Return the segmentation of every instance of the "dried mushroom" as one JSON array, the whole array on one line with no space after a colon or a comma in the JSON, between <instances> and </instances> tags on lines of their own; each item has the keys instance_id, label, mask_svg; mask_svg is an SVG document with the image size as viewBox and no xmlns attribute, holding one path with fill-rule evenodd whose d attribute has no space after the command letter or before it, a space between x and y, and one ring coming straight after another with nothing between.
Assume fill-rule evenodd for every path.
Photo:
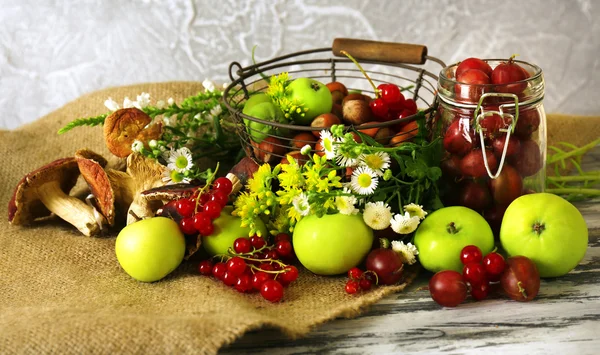
<instances>
[{"instance_id":1,"label":"dried mushroom","mask_svg":"<svg viewBox=\"0 0 600 355\"><path fill-rule=\"evenodd\" d=\"M95 209L84 202L68 194L75 184L79 175L77 158L71 157L56 160L26 175L17 185L8 206L8 219L11 224L18 225L27 225L39 218L46 217L53 213L74 226L82 233L87 236L97 235L101 231L103 219Z\"/></svg>"},{"instance_id":2,"label":"dried mushroom","mask_svg":"<svg viewBox=\"0 0 600 355\"><path fill-rule=\"evenodd\" d=\"M153 119L142 111L136 108L124 108L114 112L106 118L104 125L104 136L106 144L111 153L122 158L129 156L132 152L131 147L135 140L139 140L145 144L152 139L159 139L162 132L162 127L160 123L151 124Z\"/></svg>"},{"instance_id":3,"label":"dried mushroom","mask_svg":"<svg viewBox=\"0 0 600 355\"><path fill-rule=\"evenodd\" d=\"M89 150L84 151L80 150L74 154L81 174L90 188L93 197L96 201L98 208L110 226L114 226L115 214L115 194L110 180L106 172L103 168L107 162L103 157Z\"/></svg>"}]
</instances>

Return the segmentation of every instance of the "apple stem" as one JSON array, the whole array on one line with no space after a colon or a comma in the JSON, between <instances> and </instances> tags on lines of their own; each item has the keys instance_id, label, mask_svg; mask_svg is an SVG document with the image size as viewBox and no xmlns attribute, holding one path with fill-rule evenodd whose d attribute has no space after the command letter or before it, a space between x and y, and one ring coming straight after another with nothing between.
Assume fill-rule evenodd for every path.
<instances>
[{"instance_id":1,"label":"apple stem","mask_svg":"<svg viewBox=\"0 0 600 355\"><path fill-rule=\"evenodd\" d=\"M447 232L453 234L457 234L459 230L457 229L455 224L454 222L450 222L447 227Z\"/></svg>"},{"instance_id":2,"label":"apple stem","mask_svg":"<svg viewBox=\"0 0 600 355\"><path fill-rule=\"evenodd\" d=\"M344 50L342 50L339 52L347 56L358 68L368 81L373 88L374 89L375 97L378 98L380 97L380 92L366 72L358 62L357 60L352 57L349 53Z\"/></svg>"}]
</instances>

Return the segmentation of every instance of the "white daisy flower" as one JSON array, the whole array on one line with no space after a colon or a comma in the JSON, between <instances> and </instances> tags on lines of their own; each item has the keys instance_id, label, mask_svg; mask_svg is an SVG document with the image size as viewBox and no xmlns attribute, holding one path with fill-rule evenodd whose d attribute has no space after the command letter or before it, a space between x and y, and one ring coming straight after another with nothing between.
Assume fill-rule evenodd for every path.
<instances>
[{"instance_id":1,"label":"white daisy flower","mask_svg":"<svg viewBox=\"0 0 600 355\"><path fill-rule=\"evenodd\" d=\"M186 146L177 150L170 150L167 161L168 165L167 164L168 169L176 171L182 173L191 169L193 165L192 156L191 152Z\"/></svg>"},{"instance_id":2,"label":"white daisy flower","mask_svg":"<svg viewBox=\"0 0 600 355\"><path fill-rule=\"evenodd\" d=\"M357 198L354 196L337 196L335 199L335 203L336 207L341 214L348 215L353 215L358 213L359 211L355 206L357 202ZM351 191L344 187L343 192L346 193L351 193Z\"/></svg>"},{"instance_id":3,"label":"white daisy flower","mask_svg":"<svg viewBox=\"0 0 600 355\"><path fill-rule=\"evenodd\" d=\"M174 104L174 100L172 97L168 99L167 102L168 105L171 106Z\"/></svg>"},{"instance_id":4,"label":"white daisy flower","mask_svg":"<svg viewBox=\"0 0 600 355\"><path fill-rule=\"evenodd\" d=\"M110 111L113 112L119 109L120 107L116 101L114 101L110 96L104 103L105 107Z\"/></svg>"},{"instance_id":5,"label":"white daisy flower","mask_svg":"<svg viewBox=\"0 0 600 355\"><path fill-rule=\"evenodd\" d=\"M411 217L409 213L405 211L405 215L397 214L390 220L391 226L394 231L399 234L408 234L414 232L417 228L421 220L417 216Z\"/></svg>"},{"instance_id":6,"label":"white daisy flower","mask_svg":"<svg viewBox=\"0 0 600 355\"><path fill-rule=\"evenodd\" d=\"M411 265L416 262L416 257L419 253L415 245L411 244L409 241L408 245L401 241L392 241L391 244L392 250L399 254L402 260L402 262Z\"/></svg>"},{"instance_id":7,"label":"white daisy flower","mask_svg":"<svg viewBox=\"0 0 600 355\"><path fill-rule=\"evenodd\" d=\"M412 203L409 204L404 206L404 211L409 213L411 217L413 216L417 216L421 220L423 220L428 213L427 212L423 210L423 206Z\"/></svg>"},{"instance_id":8,"label":"white daisy flower","mask_svg":"<svg viewBox=\"0 0 600 355\"><path fill-rule=\"evenodd\" d=\"M214 83L207 78L202 83L202 84L206 91L212 92L215 90L215 86Z\"/></svg>"},{"instance_id":9,"label":"white daisy flower","mask_svg":"<svg viewBox=\"0 0 600 355\"><path fill-rule=\"evenodd\" d=\"M300 151L302 155L308 155L312 149L312 147L308 144L307 144L303 146Z\"/></svg>"},{"instance_id":10,"label":"white daisy flower","mask_svg":"<svg viewBox=\"0 0 600 355\"><path fill-rule=\"evenodd\" d=\"M374 171L379 176L383 176L385 170L389 168L390 164L390 158L388 154L384 152L374 152L376 153L362 154L359 158L360 165L368 167Z\"/></svg>"},{"instance_id":11,"label":"white daisy flower","mask_svg":"<svg viewBox=\"0 0 600 355\"><path fill-rule=\"evenodd\" d=\"M333 159L335 156L336 147L334 143L336 141L335 140L332 136L331 132L330 132L326 130L322 130L320 133L321 145L325 154L326 159L329 160Z\"/></svg>"},{"instance_id":12,"label":"white daisy flower","mask_svg":"<svg viewBox=\"0 0 600 355\"><path fill-rule=\"evenodd\" d=\"M154 148L156 148L158 146L158 142L155 140L153 139L148 142L149 147Z\"/></svg>"},{"instance_id":13,"label":"white daisy flower","mask_svg":"<svg viewBox=\"0 0 600 355\"><path fill-rule=\"evenodd\" d=\"M366 203L363 213L363 219L366 224L370 227L375 230L382 230L387 228L390 224L390 220L392 219L392 215L390 207L382 201L374 202L370 202Z\"/></svg>"},{"instance_id":14,"label":"white daisy flower","mask_svg":"<svg viewBox=\"0 0 600 355\"><path fill-rule=\"evenodd\" d=\"M172 170L168 169L163 172L162 177L162 181L166 183L167 184L186 183L190 183L191 179L186 177L181 173L175 170Z\"/></svg>"},{"instance_id":15,"label":"white daisy flower","mask_svg":"<svg viewBox=\"0 0 600 355\"><path fill-rule=\"evenodd\" d=\"M137 153L141 152L144 147L144 144L140 141L135 139L131 146L131 149L132 151Z\"/></svg>"},{"instance_id":16,"label":"white daisy flower","mask_svg":"<svg viewBox=\"0 0 600 355\"><path fill-rule=\"evenodd\" d=\"M368 195L372 194L378 185L378 179L374 171L367 167L362 166L355 169L352 174L351 178L350 185L353 191L359 194L364 195Z\"/></svg>"},{"instance_id":17,"label":"white daisy flower","mask_svg":"<svg viewBox=\"0 0 600 355\"><path fill-rule=\"evenodd\" d=\"M166 108L167 105L165 101L163 100L158 100L156 104L156 106L158 109L162 109Z\"/></svg>"},{"instance_id":18,"label":"white daisy flower","mask_svg":"<svg viewBox=\"0 0 600 355\"><path fill-rule=\"evenodd\" d=\"M216 117L220 115L222 112L223 111L221 105L217 105L210 110L210 114L212 117Z\"/></svg>"},{"instance_id":19,"label":"white daisy flower","mask_svg":"<svg viewBox=\"0 0 600 355\"><path fill-rule=\"evenodd\" d=\"M308 215L310 211L310 207L309 203L308 198L305 193L301 193L293 199L292 202L294 209L302 216L306 216Z\"/></svg>"},{"instance_id":20,"label":"white daisy flower","mask_svg":"<svg viewBox=\"0 0 600 355\"><path fill-rule=\"evenodd\" d=\"M136 100L133 104L136 108L140 109L140 110L146 107L150 104L150 94L148 93L143 92L139 95L137 95L137 99Z\"/></svg>"},{"instance_id":21,"label":"white daisy flower","mask_svg":"<svg viewBox=\"0 0 600 355\"><path fill-rule=\"evenodd\" d=\"M123 108L130 108L135 107L134 105L134 101L128 98L130 97L125 97L123 103Z\"/></svg>"}]
</instances>

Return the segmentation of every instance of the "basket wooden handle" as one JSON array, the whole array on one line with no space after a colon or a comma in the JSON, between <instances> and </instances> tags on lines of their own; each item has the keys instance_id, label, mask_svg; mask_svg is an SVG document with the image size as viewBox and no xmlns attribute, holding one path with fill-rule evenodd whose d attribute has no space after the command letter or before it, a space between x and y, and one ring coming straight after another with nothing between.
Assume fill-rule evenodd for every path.
<instances>
[{"instance_id":1,"label":"basket wooden handle","mask_svg":"<svg viewBox=\"0 0 600 355\"><path fill-rule=\"evenodd\" d=\"M346 57L340 52L344 50L358 60L367 60L394 63L423 64L426 62L427 50L427 46L413 44L386 42L375 41L346 38L337 38L333 40L332 51L335 56Z\"/></svg>"}]
</instances>

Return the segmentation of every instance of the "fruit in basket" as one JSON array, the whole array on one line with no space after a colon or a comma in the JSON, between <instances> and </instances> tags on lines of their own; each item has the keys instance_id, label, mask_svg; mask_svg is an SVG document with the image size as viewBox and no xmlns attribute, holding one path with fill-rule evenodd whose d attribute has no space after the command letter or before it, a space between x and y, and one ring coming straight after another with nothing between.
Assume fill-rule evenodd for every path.
<instances>
[{"instance_id":1,"label":"fruit in basket","mask_svg":"<svg viewBox=\"0 0 600 355\"><path fill-rule=\"evenodd\" d=\"M419 251L418 257L422 266L433 273L443 270L449 270L462 271L462 265L460 259L461 250L468 245L475 245L485 254L489 253L494 247L494 238L490 227L483 217L474 210L461 206L453 206L439 209L427 217L420 225L415 234L414 243Z\"/></svg>"},{"instance_id":2,"label":"fruit in basket","mask_svg":"<svg viewBox=\"0 0 600 355\"><path fill-rule=\"evenodd\" d=\"M501 276L500 281L503 291L512 299L518 301L530 301L536 297L539 291L540 285L540 274L534 262L525 256L516 256L507 258L505 269Z\"/></svg>"},{"instance_id":3,"label":"fruit in basket","mask_svg":"<svg viewBox=\"0 0 600 355\"><path fill-rule=\"evenodd\" d=\"M147 282L152 282L160 280L176 269L183 260L186 248L185 238L177 223L171 219L163 217L153 217L136 222L123 228L118 235L115 244L115 249L117 260L126 273L138 281Z\"/></svg>"},{"instance_id":4,"label":"fruit in basket","mask_svg":"<svg viewBox=\"0 0 600 355\"><path fill-rule=\"evenodd\" d=\"M523 179L515 168L505 163L499 176L495 179L491 179L489 183L494 202L498 205L507 206L518 197L522 195L523 191Z\"/></svg>"},{"instance_id":5,"label":"fruit in basket","mask_svg":"<svg viewBox=\"0 0 600 355\"><path fill-rule=\"evenodd\" d=\"M311 122L310 126L314 128L321 128L325 129L329 128L334 125L341 124L341 120L335 115L331 113L325 113L318 116ZM320 137L320 130L313 130L312 133L315 137Z\"/></svg>"},{"instance_id":6,"label":"fruit in basket","mask_svg":"<svg viewBox=\"0 0 600 355\"><path fill-rule=\"evenodd\" d=\"M373 116L368 102L359 98L354 100L349 100L344 103L342 107L343 120L347 123L353 125L359 125L373 120Z\"/></svg>"},{"instance_id":7,"label":"fruit in basket","mask_svg":"<svg viewBox=\"0 0 600 355\"><path fill-rule=\"evenodd\" d=\"M271 98L267 95L264 93L258 93L251 95L245 103L243 108L242 113L248 115L248 112L251 108L260 103L268 102L272 102Z\"/></svg>"},{"instance_id":8,"label":"fruit in basket","mask_svg":"<svg viewBox=\"0 0 600 355\"><path fill-rule=\"evenodd\" d=\"M489 78L492 74L492 69L490 65L486 62L478 58L471 57L464 60L460 62L456 69L455 73L455 77L459 77L465 72L472 69L479 70L485 73Z\"/></svg>"},{"instance_id":9,"label":"fruit in basket","mask_svg":"<svg viewBox=\"0 0 600 355\"><path fill-rule=\"evenodd\" d=\"M293 150L298 150L302 149L305 145L309 144L313 150L318 139L314 137L314 135L308 132L302 132L304 133L299 133L294 136L290 141L290 148Z\"/></svg>"},{"instance_id":10,"label":"fruit in basket","mask_svg":"<svg viewBox=\"0 0 600 355\"><path fill-rule=\"evenodd\" d=\"M484 177L489 175L484 164L484 161L482 149L476 148L470 152L461 159L460 168L463 175L474 178L479 178ZM494 174L498 167L498 162L496 158L492 152L488 148L485 152L489 169L492 174Z\"/></svg>"},{"instance_id":11,"label":"fruit in basket","mask_svg":"<svg viewBox=\"0 0 600 355\"><path fill-rule=\"evenodd\" d=\"M418 134L418 125L416 121L412 121L407 124L403 126L401 130L394 136L390 140L389 144L395 147L399 145L404 142L409 141L413 138Z\"/></svg>"},{"instance_id":12,"label":"fruit in basket","mask_svg":"<svg viewBox=\"0 0 600 355\"><path fill-rule=\"evenodd\" d=\"M241 227L241 219L238 217L230 215L233 209L231 206L227 206L222 209L220 216L212 221L214 227L214 231L210 236L202 237L202 245L206 252L211 256L219 254L226 254L237 238L243 237L247 238L250 230L248 227ZM256 220L258 228L263 236L267 236L267 230L263 223L258 219Z\"/></svg>"},{"instance_id":13,"label":"fruit in basket","mask_svg":"<svg viewBox=\"0 0 600 355\"><path fill-rule=\"evenodd\" d=\"M297 119L296 124L303 125L309 125L313 119L321 114L331 112L333 101L332 94L325 84L310 78L297 78L290 83L287 87L289 94L288 99L301 103L305 109L307 109L303 117Z\"/></svg>"},{"instance_id":14,"label":"fruit in basket","mask_svg":"<svg viewBox=\"0 0 600 355\"><path fill-rule=\"evenodd\" d=\"M278 138L272 136L268 136L259 143L251 142L253 149L254 157L259 161L263 163L269 163L283 156L286 152L286 148L283 142Z\"/></svg>"},{"instance_id":15,"label":"fruit in basket","mask_svg":"<svg viewBox=\"0 0 600 355\"><path fill-rule=\"evenodd\" d=\"M293 247L297 257L303 266L313 273L320 275L335 275L344 273L364 260L371 248L373 241L373 231L364 223L362 215L327 214L321 217L311 215L304 217L296 224L293 234Z\"/></svg>"},{"instance_id":16,"label":"fruit in basket","mask_svg":"<svg viewBox=\"0 0 600 355\"><path fill-rule=\"evenodd\" d=\"M307 156L301 155L303 154L299 151L290 151L281 159L280 163L283 164L289 164L288 157L289 156L295 160L296 160L301 167L303 165L309 160ZM315 150L319 150L316 148L315 146Z\"/></svg>"},{"instance_id":17,"label":"fruit in basket","mask_svg":"<svg viewBox=\"0 0 600 355\"><path fill-rule=\"evenodd\" d=\"M493 69L491 76L491 83L496 85L494 90L497 92L506 93L519 94L527 87L527 83L522 81L526 80L528 76L525 70L514 61L514 55L506 62L502 62Z\"/></svg>"},{"instance_id":18,"label":"fruit in basket","mask_svg":"<svg viewBox=\"0 0 600 355\"><path fill-rule=\"evenodd\" d=\"M500 231L500 241L509 256L522 255L531 259L536 265L539 270L541 277L556 277L564 275L576 267L583 258L587 249L588 241L588 232L585 220L577 208L566 200L553 194L543 193L523 195L511 203L505 212Z\"/></svg>"},{"instance_id":19,"label":"fruit in basket","mask_svg":"<svg viewBox=\"0 0 600 355\"><path fill-rule=\"evenodd\" d=\"M341 105L343 98L348 95L348 91L346 87L343 83L337 82L331 82L325 85L327 86L327 87L331 93L333 103L336 104Z\"/></svg>"},{"instance_id":20,"label":"fruit in basket","mask_svg":"<svg viewBox=\"0 0 600 355\"><path fill-rule=\"evenodd\" d=\"M266 121L286 123L287 120L280 108L271 102L262 102L254 105L246 111L246 115ZM265 124L249 120L245 120L246 128L252 140L257 143L261 143L266 137L276 132L275 127L268 124Z\"/></svg>"},{"instance_id":21,"label":"fruit in basket","mask_svg":"<svg viewBox=\"0 0 600 355\"><path fill-rule=\"evenodd\" d=\"M531 139L521 140L521 146L519 152L513 156L509 157L508 162L515 167L520 174L524 177L535 175L542 168L543 162L540 149L537 143Z\"/></svg>"}]
</instances>

